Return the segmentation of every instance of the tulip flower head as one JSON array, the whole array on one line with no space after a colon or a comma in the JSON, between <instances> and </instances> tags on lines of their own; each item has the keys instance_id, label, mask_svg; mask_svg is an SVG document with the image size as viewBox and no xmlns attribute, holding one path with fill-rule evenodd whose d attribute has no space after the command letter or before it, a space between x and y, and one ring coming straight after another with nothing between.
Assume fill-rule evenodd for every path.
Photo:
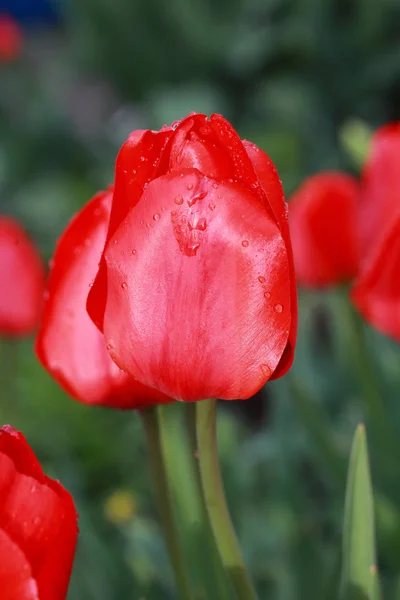
<instances>
[{"instance_id":1,"label":"tulip flower head","mask_svg":"<svg viewBox=\"0 0 400 600\"><path fill-rule=\"evenodd\" d=\"M286 205L277 171L267 155L251 143L241 140L230 124L220 115L194 114L160 131L135 131L120 150L116 163L115 182L108 233L98 273L88 299L89 314L103 332L111 357L121 368L149 386L177 399L190 401L213 397L226 399L249 398L269 379L281 376L292 363L297 327L297 301Z\"/></svg>"},{"instance_id":2,"label":"tulip flower head","mask_svg":"<svg viewBox=\"0 0 400 600\"><path fill-rule=\"evenodd\" d=\"M103 336L90 319L86 310L86 301L90 286L95 276L107 232L112 195L111 190L98 194L74 217L59 240L51 265L47 287L43 318L36 343L36 353L41 363L67 392L83 403L105 405L117 408L138 408L144 405L169 401L162 393L148 388L121 371L109 356Z\"/></svg>"},{"instance_id":3,"label":"tulip flower head","mask_svg":"<svg viewBox=\"0 0 400 600\"><path fill-rule=\"evenodd\" d=\"M59 483L45 476L38 461L22 434L17 432L11 426L4 426L0 430L0 587L2 600L65 600L71 572L78 532L77 523L77 516L72 497Z\"/></svg>"},{"instance_id":4,"label":"tulip flower head","mask_svg":"<svg viewBox=\"0 0 400 600\"><path fill-rule=\"evenodd\" d=\"M326 172L307 178L291 199L289 205L289 216L296 274L298 280L301 285L312 288L320 288L333 286L350 281L355 277L358 267L358 243L356 226L357 204L359 197L359 187L357 181L351 176L337 172Z\"/></svg>"},{"instance_id":5,"label":"tulip flower head","mask_svg":"<svg viewBox=\"0 0 400 600\"><path fill-rule=\"evenodd\" d=\"M373 136L369 153L361 176L360 225L361 264L359 276L355 282L351 292L352 301L368 323L383 333L400 341L400 123L393 123L381 127Z\"/></svg>"},{"instance_id":6,"label":"tulip flower head","mask_svg":"<svg viewBox=\"0 0 400 600\"><path fill-rule=\"evenodd\" d=\"M12 62L18 58L22 50L23 36L22 31L18 23L11 17L5 14L0 14L0 62Z\"/></svg>"},{"instance_id":7,"label":"tulip flower head","mask_svg":"<svg viewBox=\"0 0 400 600\"><path fill-rule=\"evenodd\" d=\"M29 335L38 326L42 308L45 279L44 268L39 253L20 224L13 219L2 216L0 222L0 335L11 336Z\"/></svg>"}]
</instances>

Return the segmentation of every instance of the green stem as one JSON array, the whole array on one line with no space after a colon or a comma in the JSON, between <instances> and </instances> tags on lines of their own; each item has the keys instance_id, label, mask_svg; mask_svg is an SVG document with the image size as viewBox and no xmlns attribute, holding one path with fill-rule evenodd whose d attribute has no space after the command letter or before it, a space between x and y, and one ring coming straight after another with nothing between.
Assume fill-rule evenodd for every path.
<instances>
[{"instance_id":1,"label":"green stem","mask_svg":"<svg viewBox=\"0 0 400 600\"><path fill-rule=\"evenodd\" d=\"M226 500L221 476L218 456L216 422L216 400L210 399L197 402L197 437L200 471L204 497L211 526L222 561L224 568L232 583L238 600L256 600L257 596L243 560L242 553L234 530Z\"/></svg>"},{"instance_id":2,"label":"green stem","mask_svg":"<svg viewBox=\"0 0 400 600\"><path fill-rule=\"evenodd\" d=\"M191 456L193 464L193 470L196 480L196 485L201 506L201 517L203 540L203 546L206 550L209 576L212 582L213 597L219 600L229 600L232 596L232 592L230 584L227 579L209 520L207 508L203 494L201 493L202 487L198 456L198 449L196 429L196 403L187 403L185 415L186 419L186 426L191 452Z\"/></svg>"},{"instance_id":3,"label":"green stem","mask_svg":"<svg viewBox=\"0 0 400 600\"><path fill-rule=\"evenodd\" d=\"M350 325L352 329L350 343L350 352L356 375L363 394L365 405L367 421L369 423L371 433L375 435L376 440L383 450L385 447L391 454L394 450L397 454L398 447L397 436L383 399L383 394L376 371L376 366L370 354L365 336L365 327L363 322L347 299L346 303Z\"/></svg>"},{"instance_id":4,"label":"green stem","mask_svg":"<svg viewBox=\"0 0 400 600\"><path fill-rule=\"evenodd\" d=\"M159 415L157 407L150 407L141 411L148 444L148 450L153 476L161 524L164 532L165 539L176 581L177 586L181 600L193 600L190 583L185 567L185 564L180 545L179 534L176 524L168 482L165 460L162 447Z\"/></svg>"}]
</instances>

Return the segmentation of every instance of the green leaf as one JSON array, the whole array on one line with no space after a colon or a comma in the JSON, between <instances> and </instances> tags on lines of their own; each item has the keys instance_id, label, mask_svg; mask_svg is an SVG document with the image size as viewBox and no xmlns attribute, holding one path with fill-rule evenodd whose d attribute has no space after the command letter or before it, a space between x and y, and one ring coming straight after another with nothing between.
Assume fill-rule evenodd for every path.
<instances>
[{"instance_id":1,"label":"green leaf","mask_svg":"<svg viewBox=\"0 0 400 600\"><path fill-rule=\"evenodd\" d=\"M369 466L365 427L361 424L357 428L353 441L347 480L343 534L342 561L342 572L340 596L341 600L380 600L379 584L376 566L375 534L373 496Z\"/></svg>"}]
</instances>

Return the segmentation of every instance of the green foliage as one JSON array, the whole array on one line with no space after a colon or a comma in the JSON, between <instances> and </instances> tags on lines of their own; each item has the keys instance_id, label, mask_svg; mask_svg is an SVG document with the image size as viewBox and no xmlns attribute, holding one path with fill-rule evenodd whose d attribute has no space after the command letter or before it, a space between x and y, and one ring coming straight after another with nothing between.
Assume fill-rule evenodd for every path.
<instances>
[{"instance_id":1,"label":"green foliage","mask_svg":"<svg viewBox=\"0 0 400 600\"><path fill-rule=\"evenodd\" d=\"M372 485L370 476L366 437L364 425L359 425L354 436L348 472L343 529L341 596L344 600L379 600L379 584L377 575L375 541L375 524Z\"/></svg>"}]
</instances>

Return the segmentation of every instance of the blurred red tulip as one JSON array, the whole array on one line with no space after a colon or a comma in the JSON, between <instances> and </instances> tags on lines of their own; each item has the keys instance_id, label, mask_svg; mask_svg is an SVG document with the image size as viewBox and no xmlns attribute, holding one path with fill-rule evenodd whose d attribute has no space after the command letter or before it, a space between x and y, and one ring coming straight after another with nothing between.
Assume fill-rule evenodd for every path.
<instances>
[{"instance_id":1,"label":"blurred red tulip","mask_svg":"<svg viewBox=\"0 0 400 600\"><path fill-rule=\"evenodd\" d=\"M291 199L289 205L289 218L296 274L299 284L309 287L323 287L336 285L350 280L355 277L358 268L357 203L359 199L359 187L355 179L348 175L337 172L327 172L308 177Z\"/></svg>"},{"instance_id":2,"label":"blurred red tulip","mask_svg":"<svg viewBox=\"0 0 400 600\"><path fill-rule=\"evenodd\" d=\"M0 429L0 593L2 600L65 600L72 567L78 531L77 524L77 516L72 497L59 483L45 476L38 461L22 434L17 432L11 426L5 426Z\"/></svg>"},{"instance_id":3,"label":"blurred red tulip","mask_svg":"<svg viewBox=\"0 0 400 600\"><path fill-rule=\"evenodd\" d=\"M148 388L121 371L111 359L107 351L103 336L90 319L86 311L86 302L89 289L97 270L107 231L112 197L112 191L98 193L72 220L59 240L52 263L48 284L43 319L36 343L37 356L43 365L65 390L83 403L107 405L118 408L138 408L145 405L170 401L162 393Z\"/></svg>"},{"instance_id":4,"label":"blurred red tulip","mask_svg":"<svg viewBox=\"0 0 400 600\"><path fill-rule=\"evenodd\" d=\"M13 336L28 335L38 326L42 307L45 278L44 268L37 250L21 226L11 218L5 217L0 217L0 334Z\"/></svg>"},{"instance_id":5,"label":"blurred red tulip","mask_svg":"<svg viewBox=\"0 0 400 600\"><path fill-rule=\"evenodd\" d=\"M0 62L10 62L17 59L21 54L23 39L23 33L18 23L11 17L5 14L0 14Z\"/></svg>"},{"instance_id":6,"label":"blurred red tulip","mask_svg":"<svg viewBox=\"0 0 400 600\"><path fill-rule=\"evenodd\" d=\"M276 169L268 157L253 144L242 142L232 126L221 116L192 115L158 132L147 131L134 132L122 148L117 158L114 194L107 240L98 276L89 295L88 309L93 319L103 330L111 356L119 366L147 384L175 398L187 400L215 397L230 399L251 397L269 378L281 376L292 362L297 326L297 300L285 201Z\"/></svg>"},{"instance_id":7,"label":"blurred red tulip","mask_svg":"<svg viewBox=\"0 0 400 600\"><path fill-rule=\"evenodd\" d=\"M367 322L380 331L400 341L400 213L385 230L385 236L375 248L374 253L369 257L364 266L351 291L351 298L355 305Z\"/></svg>"},{"instance_id":8,"label":"blurred red tulip","mask_svg":"<svg viewBox=\"0 0 400 600\"><path fill-rule=\"evenodd\" d=\"M355 305L367 322L380 331L400 341L400 123L392 123L379 128L373 137L369 154L361 177L360 230L362 252L360 273L351 292L351 297Z\"/></svg>"},{"instance_id":9,"label":"blurred red tulip","mask_svg":"<svg viewBox=\"0 0 400 600\"><path fill-rule=\"evenodd\" d=\"M391 227L392 222L400 212L400 122L385 125L377 130L372 139L369 153L361 177L361 196L359 218L360 228L359 232L362 252L362 260L367 259L371 252L373 246L386 238L387 234L386 229Z\"/></svg>"}]
</instances>

